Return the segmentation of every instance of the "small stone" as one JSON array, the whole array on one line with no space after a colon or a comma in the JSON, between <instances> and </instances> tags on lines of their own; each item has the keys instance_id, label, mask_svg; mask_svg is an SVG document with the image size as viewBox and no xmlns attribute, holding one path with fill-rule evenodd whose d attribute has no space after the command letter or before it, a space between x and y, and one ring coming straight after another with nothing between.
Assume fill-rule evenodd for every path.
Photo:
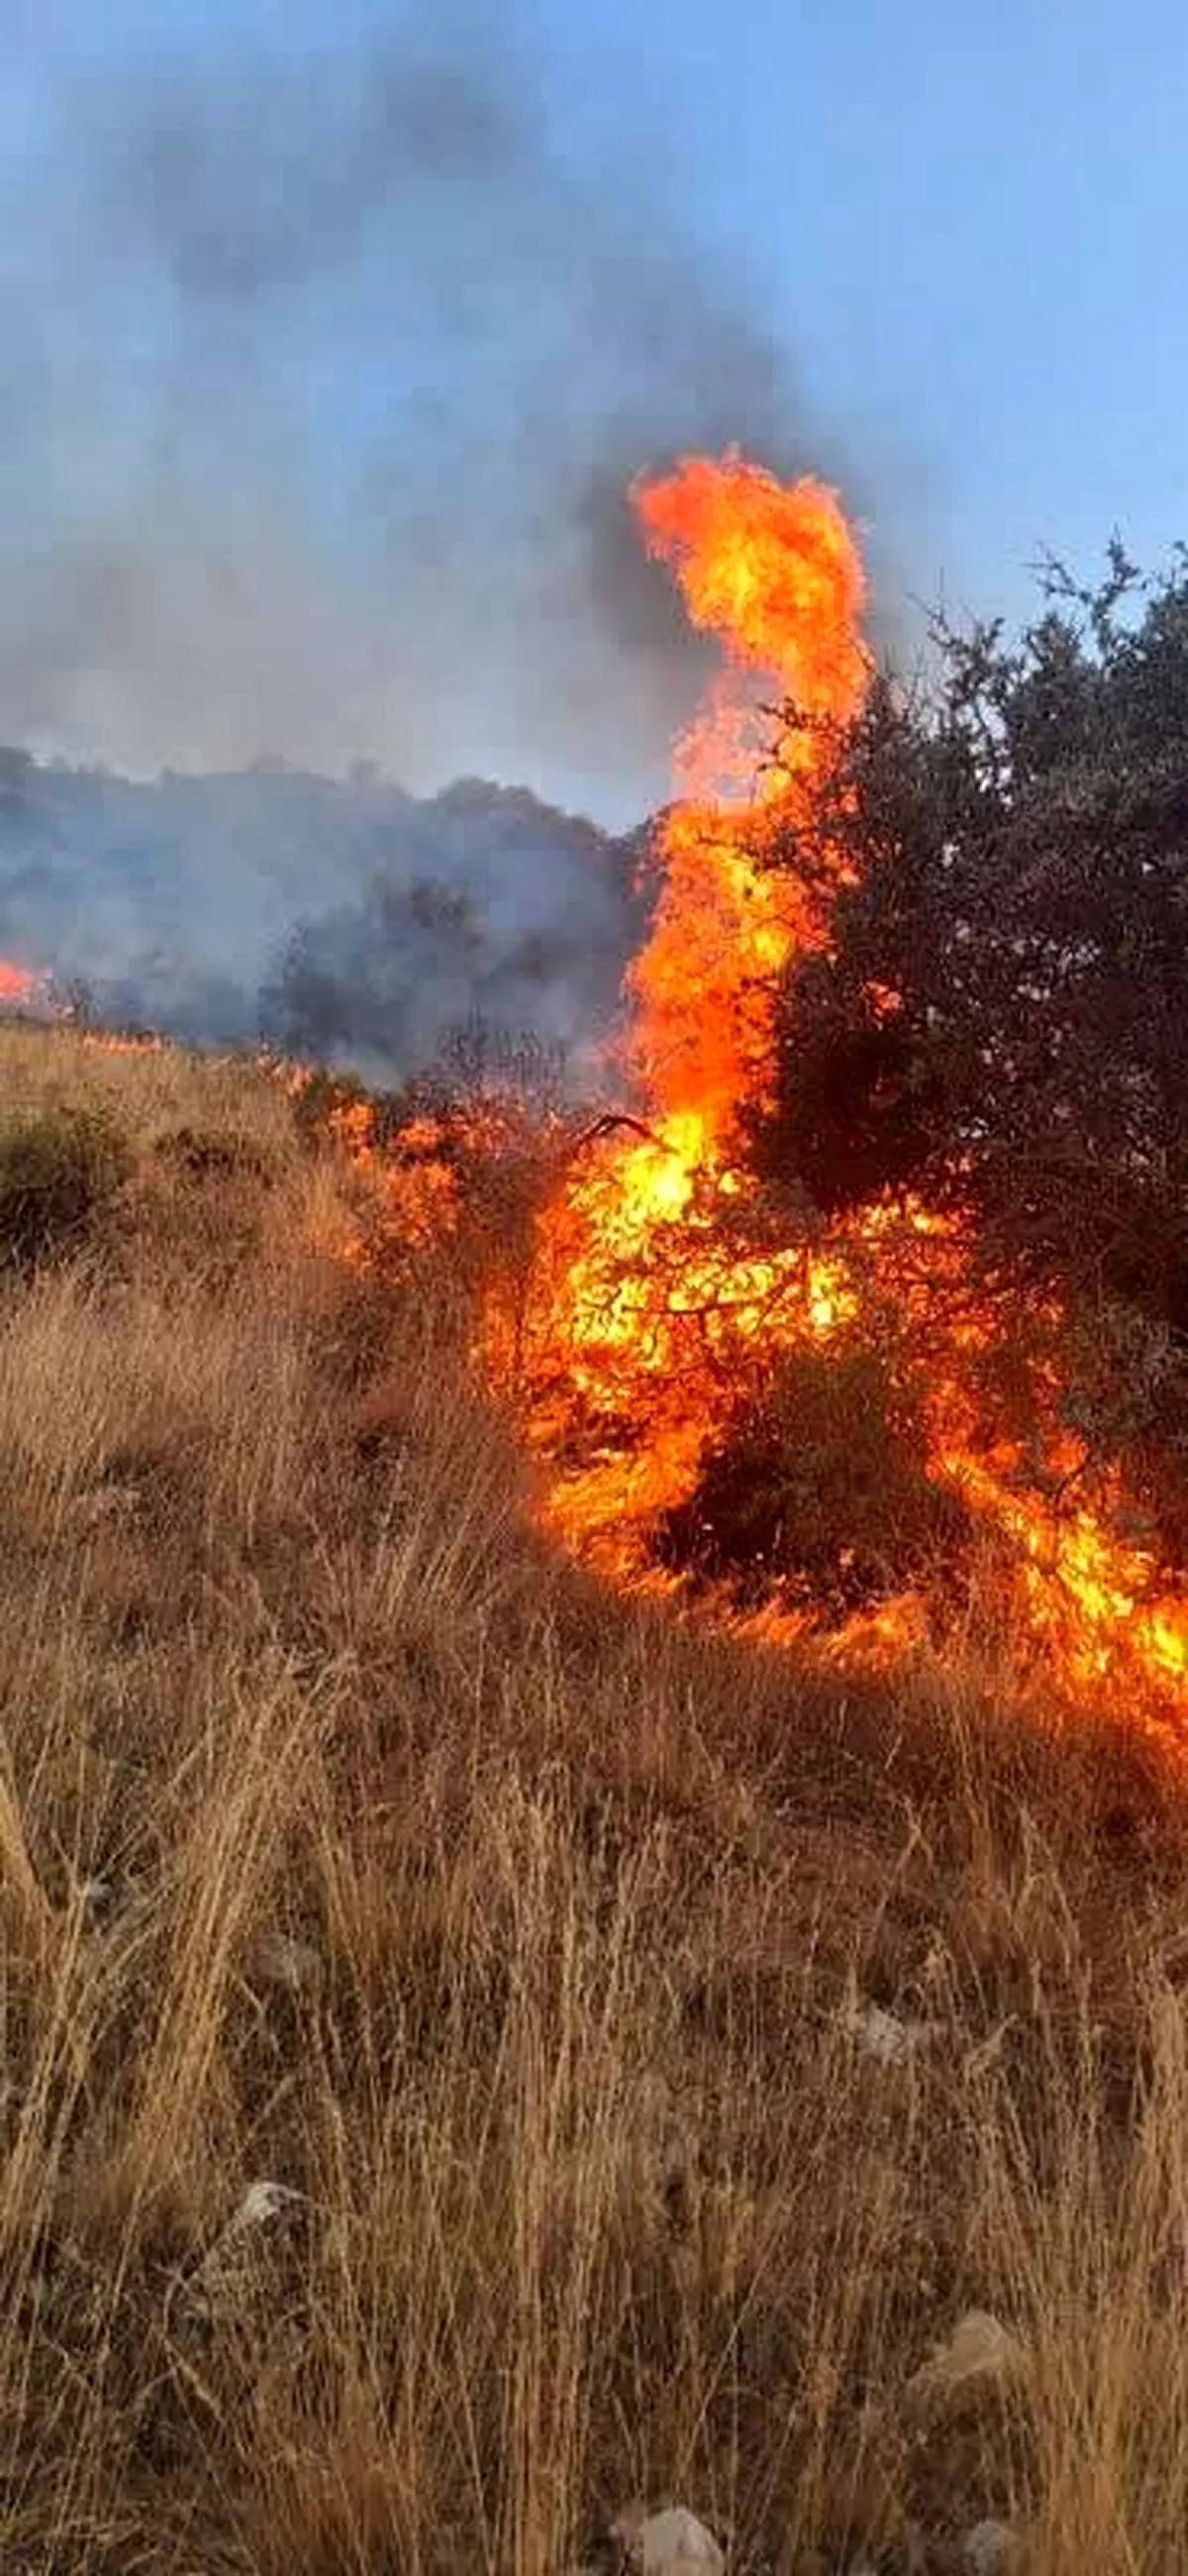
<instances>
[{"instance_id":1,"label":"small stone","mask_svg":"<svg viewBox=\"0 0 1188 2576\"><path fill-rule=\"evenodd\" d=\"M854 2016L853 2029L863 2053L883 2065L907 2063L918 2050L935 2036L937 2026L924 2021L904 2020L872 2002Z\"/></svg>"},{"instance_id":2,"label":"small stone","mask_svg":"<svg viewBox=\"0 0 1188 2576\"><path fill-rule=\"evenodd\" d=\"M908 2384L907 2396L914 2405L930 2408L953 2397L983 2387L1000 2387L1020 2377L1026 2368L1026 2352L1016 2336L992 2314L972 2309L963 2316L947 2341L939 2343Z\"/></svg>"},{"instance_id":3,"label":"small stone","mask_svg":"<svg viewBox=\"0 0 1188 2576\"><path fill-rule=\"evenodd\" d=\"M225 2243L231 2235L268 2225L301 2203L301 2195L289 2187L272 2180L262 2179L249 2186L221 2241Z\"/></svg>"},{"instance_id":4,"label":"small stone","mask_svg":"<svg viewBox=\"0 0 1188 2576\"><path fill-rule=\"evenodd\" d=\"M321 1955L312 1944L276 1930L267 1930L258 1936L249 1955L248 1974L250 1982L276 1989L297 1997L316 1989L321 1980L323 1965Z\"/></svg>"},{"instance_id":5,"label":"small stone","mask_svg":"<svg viewBox=\"0 0 1188 2576\"><path fill-rule=\"evenodd\" d=\"M218 2316L226 2317L242 2305L252 2278L247 2242L254 2235L294 2212L302 2203L302 2195L279 2182L263 2178L250 2185L227 2225L184 2281L177 2313L187 2323L211 2326Z\"/></svg>"},{"instance_id":6,"label":"small stone","mask_svg":"<svg viewBox=\"0 0 1188 2576\"><path fill-rule=\"evenodd\" d=\"M82 1529L94 1529L113 1520L134 1518L140 1507L141 1498L138 1488L134 1485L110 1481L76 1495L72 1507L72 1517L76 1526Z\"/></svg>"},{"instance_id":7,"label":"small stone","mask_svg":"<svg viewBox=\"0 0 1188 2576\"><path fill-rule=\"evenodd\" d=\"M977 2524L967 2535L963 2545L962 2564L968 2576L1014 2576L1020 2562L1020 2539L1012 2526L998 2519L986 2518Z\"/></svg>"},{"instance_id":8,"label":"small stone","mask_svg":"<svg viewBox=\"0 0 1188 2576\"><path fill-rule=\"evenodd\" d=\"M725 2566L724 2554L711 2533L685 2506L674 2506L648 2516L639 2505L625 2509L612 2526L612 2537L618 2541L632 2567L640 2571L642 2576L685 2576L699 2570L699 2576L721 2576Z\"/></svg>"}]
</instances>

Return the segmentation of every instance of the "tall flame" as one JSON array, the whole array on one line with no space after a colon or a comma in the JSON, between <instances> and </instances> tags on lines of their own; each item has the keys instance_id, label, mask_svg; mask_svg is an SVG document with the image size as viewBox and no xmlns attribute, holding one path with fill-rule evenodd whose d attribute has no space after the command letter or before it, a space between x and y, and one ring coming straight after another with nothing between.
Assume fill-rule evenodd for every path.
<instances>
[{"instance_id":1,"label":"tall flame","mask_svg":"<svg viewBox=\"0 0 1188 2576\"><path fill-rule=\"evenodd\" d=\"M869 678L869 659L859 633L865 586L860 556L835 495L810 477L784 488L765 470L731 451L720 462L690 458L662 481L637 483L632 497L649 549L674 567L692 623L719 636L727 656L726 675L678 752L676 802L658 836L663 885L649 941L628 976L636 1011L634 1051L661 1117L680 1121L680 1150L706 1162L726 1150L740 1105L763 1090L770 1060L770 980L812 933L806 908L788 874L763 868L763 842L770 827L810 824L827 742L814 726L843 724L857 709ZM809 721L786 729L774 758L757 680L764 680Z\"/></svg>"},{"instance_id":2,"label":"tall flame","mask_svg":"<svg viewBox=\"0 0 1188 2576\"><path fill-rule=\"evenodd\" d=\"M701 1444L732 1405L729 1370L712 1365L730 1339L771 1325L776 1302L795 1297L796 1330L810 1332L840 1312L845 1293L832 1265L786 1250L723 1249L723 1219L737 1235L751 1194L736 1163L739 1112L762 1098L772 1061L772 981L793 954L823 936L824 926L791 874L765 864L774 833L812 828L832 734L859 707L871 668L860 630L865 585L859 553L835 494L811 477L787 487L733 450L718 460L687 458L669 477L635 485L632 501L649 547L674 567L693 623L719 635L726 669L677 754L678 795L655 836L660 888L649 938L626 979L633 1014L626 1056L651 1105L646 1135L609 1134L584 1161L546 1225L546 1263L557 1283L550 1336L566 1409L575 1398L593 1426L593 1463L558 1482L552 1515L573 1539L613 1530L613 1552L630 1547L629 1529L681 1497L692 1481ZM774 758L770 754L772 692L790 709ZM535 1411L536 1436L548 1447L558 1436L549 1405Z\"/></svg>"},{"instance_id":3,"label":"tall flame","mask_svg":"<svg viewBox=\"0 0 1188 2576\"><path fill-rule=\"evenodd\" d=\"M773 1355L835 1349L860 1331L871 1280L930 1356L924 1402L928 1477L992 1534L1009 1561L1004 1588L1061 1678L1080 1689L1134 1682L1136 1715L1180 1705L1188 1669L1188 1597L1162 1581L1154 1558L1116 1519L1123 1488L1096 1505L1077 1491L1077 1449L1061 1419L1059 1359L1030 1366L1031 1421L1026 1442L986 1420L978 1369L995 1344L996 1314L979 1299L963 1226L915 1203L884 1198L796 1244L748 1171L741 1130L773 1082L773 994L782 969L829 941L831 903L848 865L826 842L823 789L840 731L860 708L873 670L862 632L866 588L857 544L835 494L809 477L788 487L732 450L637 485L632 498L646 545L674 571L693 624L721 640L725 669L677 753L677 795L654 836L659 888L649 937L629 973L626 1066L646 1114L598 1121L568 1160L538 1227L530 1278L484 1304L481 1353L518 1399L530 1441L549 1465L547 1520L570 1545L636 1581L653 1579L657 1520L696 1492L706 1442L721 1439ZM392 1228L414 1243L454 1220L459 1199L433 1127L409 1129L395 1158L385 1155L366 1115L352 1148L388 1172ZM889 1646L918 1634L918 1604L885 1602L866 1634ZM499 1149L473 1112L471 1143ZM1055 1310L1043 1319L1056 1352L1064 1322ZM900 997L879 988L875 1008L894 1013ZM789 845L812 858L801 872L786 865Z\"/></svg>"}]
</instances>

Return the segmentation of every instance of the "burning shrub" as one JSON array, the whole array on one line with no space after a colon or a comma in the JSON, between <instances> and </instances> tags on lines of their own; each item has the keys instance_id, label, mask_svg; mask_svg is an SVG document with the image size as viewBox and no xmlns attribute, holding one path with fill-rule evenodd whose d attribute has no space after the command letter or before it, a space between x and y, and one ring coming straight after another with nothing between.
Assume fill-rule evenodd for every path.
<instances>
[{"instance_id":1,"label":"burning shrub","mask_svg":"<svg viewBox=\"0 0 1188 2576\"><path fill-rule=\"evenodd\" d=\"M932 1483L927 1471L927 1444L918 1406L881 1352L854 1348L833 1355L808 1349L785 1357L764 1393L744 1406L722 1440L704 1452L695 1491L664 1517L656 1548L661 1561L700 1582L724 1584L741 1605L753 1606L777 1594L790 1603L810 1605L832 1620L896 1594L953 1563L970 1533L962 1504Z\"/></svg>"},{"instance_id":2,"label":"burning shrub","mask_svg":"<svg viewBox=\"0 0 1188 2576\"><path fill-rule=\"evenodd\" d=\"M317 1154L329 1143L366 1145L384 1153L394 1147L426 1155L429 1131L459 1105L445 1088L420 1077L393 1089L376 1089L356 1075L320 1066L302 1070L290 1093L292 1117L302 1146Z\"/></svg>"},{"instance_id":3,"label":"burning shrub","mask_svg":"<svg viewBox=\"0 0 1188 2576\"><path fill-rule=\"evenodd\" d=\"M0 1128L0 1265L25 1269L78 1249L109 1209L132 1167L126 1141L101 1109L49 1106Z\"/></svg>"},{"instance_id":4,"label":"burning shrub","mask_svg":"<svg viewBox=\"0 0 1188 2576\"><path fill-rule=\"evenodd\" d=\"M334 1130L335 1122L369 1100L364 1087L356 1078L333 1072L328 1067L318 1066L303 1071L293 1084L290 1094L290 1105L295 1128L301 1143L312 1151L320 1151Z\"/></svg>"}]
</instances>

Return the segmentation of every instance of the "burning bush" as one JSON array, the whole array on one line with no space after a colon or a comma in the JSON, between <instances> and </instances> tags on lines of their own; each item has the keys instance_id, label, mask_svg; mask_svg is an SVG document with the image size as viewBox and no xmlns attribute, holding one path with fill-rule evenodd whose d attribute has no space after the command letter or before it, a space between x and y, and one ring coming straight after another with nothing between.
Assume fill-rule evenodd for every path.
<instances>
[{"instance_id":1,"label":"burning bush","mask_svg":"<svg viewBox=\"0 0 1188 2576\"><path fill-rule=\"evenodd\" d=\"M693 626L720 636L727 666L680 749L675 796L653 832L657 891L649 935L629 971L613 1063L622 1108L580 1126L559 1101L530 1108L488 1081L487 1049L464 1046L438 1096L378 1098L324 1078L296 1088L300 1124L352 1156L361 1187L347 1255L363 1274L443 1276L466 1311L459 1340L516 1406L531 1450L553 1469L541 1519L589 1561L630 1582L660 1565L742 1603L802 1607L834 1623L910 1589L929 1613L978 1538L979 1575L993 1556L996 1594L1079 1689L1125 1669L1164 1703L1182 1693L1188 1645L1182 1516L1152 1536L1135 1515L1181 1452L1167 1409L1185 1405L1181 1349L1142 1391L1141 1420L1119 1427L1111 1391L1135 1372L1073 1365L1080 1317L1111 1296L1183 1340L1188 1276L1179 827L1188 825L1188 571L1124 632L1120 560L1104 596L1050 617L1013 657L991 636L949 644L948 681L927 708L878 679L864 637L862 559L836 496L810 478L788 486L731 451L634 487L645 542L675 570ZM775 745L758 739L779 699Z\"/></svg>"},{"instance_id":2,"label":"burning bush","mask_svg":"<svg viewBox=\"0 0 1188 2576\"><path fill-rule=\"evenodd\" d=\"M56 1256L77 1251L112 1205L131 1168L126 1140L100 1107L46 1107L0 1127L0 1264L25 1270Z\"/></svg>"},{"instance_id":3,"label":"burning bush","mask_svg":"<svg viewBox=\"0 0 1188 2576\"><path fill-rule=\"evenodd\" d=\"M1188 826L1188 554L1159 581L1142 584L1116 544L1096 589L1051 566L1040 615L1014 645L993 625L960 634L940 623L936 684L911 695L880 679L840 735L813 814L780 813L767 862L810 900L830 888L830 941L791 950L778 976L772 1085L745 1113L760 1179L797 1183L832 1224L859 1231L881 1197L904 1192L959 1226L981 1321L969 1347L1027 1355L1036 1312L1057 1316L1065 1350L1058 1370L1031 1371L1024 1439L1062 1422L1037 1482L1058 1492L1058 1510L1105 1512L1104 1528L1131 1527L1161 1570L1183 1567L1188 1537L1188 1025L1183 964Z\"/></svg>"},{"instance_id":4,"label":"burning bush","mask_svg":"<svg viewBox=\"0 0 1188 2576\"><path fill-rule=\"evenodd\" d=\"M919 1406L882 1353L864 1347L839 1352L800 1351L783 1358L765 1391L742 1408L723 1436L705 1449L694 1492L664 1516L656 1542L660 1561L701 1581L722 1584L741 1605L754 1606L775 1596L811 1607L835 1621L950 1568L969 1537L968 1516L959 1501L939 1489L929 1476L927 1442Z\"/></svg>"},{"instance_id":5,"label":"burning bush","mask_svg":"<svg viewBox=\"0 0 1188 2576\"><path fill-rule=\"evenodd\" d=\"M354 1121L363 1121L377 1143L387 1144L420 1113L421 1101L417 1088L411 1085L398 1091L384 1092L371 1089L356 1076L319 1065L303 1070L290 1087L290 1105L299 1140L313 1152L322 1151L328 1136L340 1133Z\"/></svg>"}]
</instances>

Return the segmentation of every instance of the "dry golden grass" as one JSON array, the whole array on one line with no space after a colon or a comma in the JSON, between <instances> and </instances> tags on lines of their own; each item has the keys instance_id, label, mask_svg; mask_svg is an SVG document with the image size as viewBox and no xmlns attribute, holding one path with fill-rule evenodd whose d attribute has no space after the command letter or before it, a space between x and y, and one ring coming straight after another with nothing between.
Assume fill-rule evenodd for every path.
<instances>
[{"instance_id":1,"label":"dry golden grass","mask_svg":"<svg viewBox=\"0 0 1188 2576\"><path fill-rule=\"evenodd\" d=\"M276 1088L253 1074L16 1035L0 1047L5 1104L106 1088L137 1158L110 1241L0 1291L0 2555L5 2576L560 2575L632 2494L690 2502L748 2572L958 2566L961 2534L989 2513L1026 2525L1035 2576L1171 2576L1188 2518L1188 1852L1177 1782L1125 1728L1060 1729L954 1667L890 1687L685 1629L557 1567L530 1532L513 1448L441 1346L428 1308L342 1267L351 1183L297 1150ZM1021 2376L923 2408L907 2391L928 2350L972 2307L992 2311L1023 2345ZM158 1141L181 1126L267 1144L269 1177L179 1172ZM904 2063L880 2064L855 2036L869 2002L930 2028ZM290 2193L267 2224L234 2226L246 2192L266 2180Z\"/></svg>"},{"instance_id":2,"label":"dry golden grass","mask_svg":"<svg viewBox=\"0 0 1188 2576\"><path fill-rule=\"evenodd\" d=\"M70 1027L39 1027L11 1020L0 1026L0 1061L5 1112L43 1105L47 1098L112 1106L126 1127L144 1140L188 1123L225 1127L282 1145L288 1141L289 1123L283 1086L252 1078L242 1059L207 1057L162 1044L85 1037Z\"/></svg>"}]
</instances>

